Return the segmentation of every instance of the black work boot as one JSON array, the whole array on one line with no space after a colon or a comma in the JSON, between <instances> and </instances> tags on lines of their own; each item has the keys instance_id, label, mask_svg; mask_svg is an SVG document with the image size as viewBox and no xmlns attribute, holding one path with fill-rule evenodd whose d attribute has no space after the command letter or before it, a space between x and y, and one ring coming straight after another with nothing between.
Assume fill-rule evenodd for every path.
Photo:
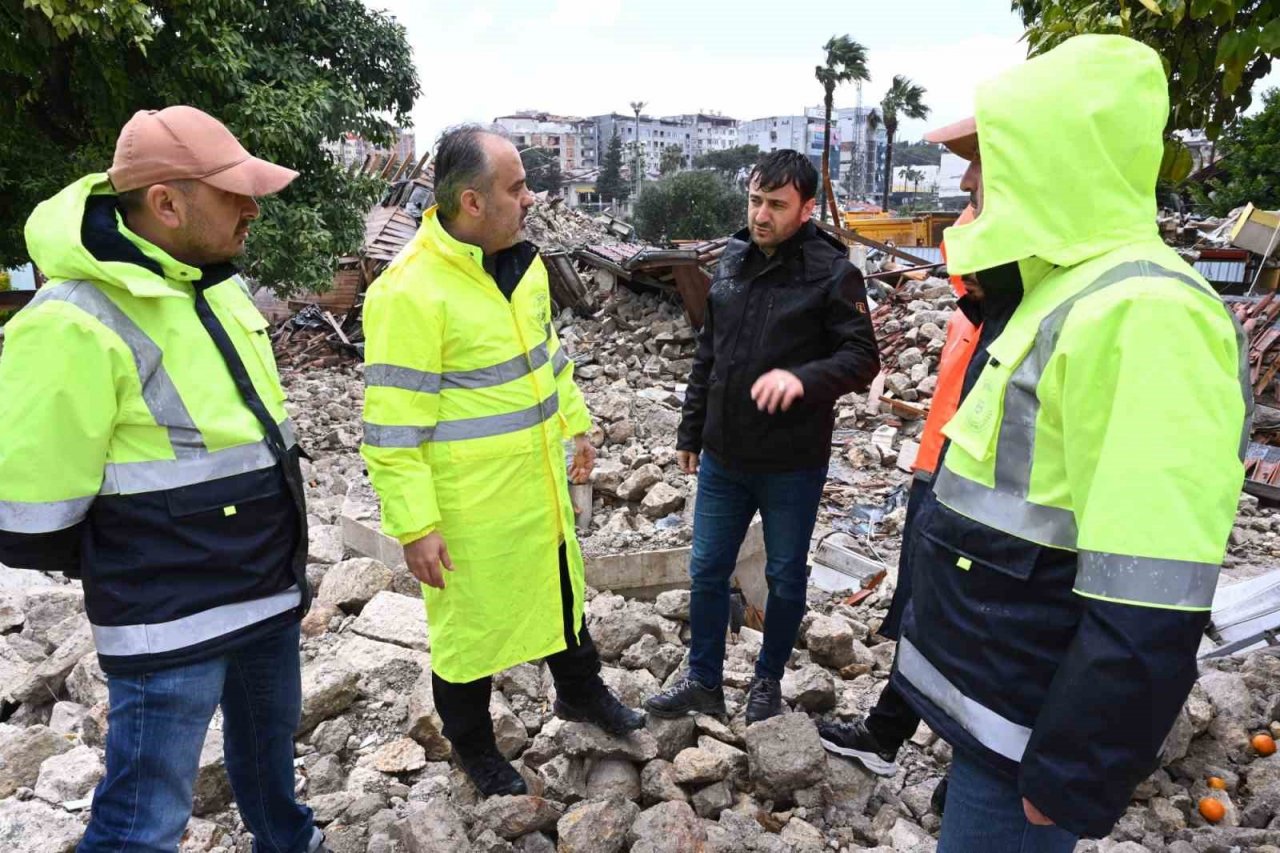
<instances>
[{"instance_id":1,"label":"black work boot","mask_svg":"<svg viewBox=\"0 0 1280 853\"><path fill-rule=\"evenodd\" d=\"M726 716L723 688L719 686L714 688L708 688L689 677L685 677L670 688L651 697L646 701L645 706L649 713L659 718L677 718L690 715L705 714L712 716Z\"/></svg>"},{"instance_id":2,"label":"black work boot","mask_svg":"<svg viewBox=\"0 0 1280 853\"><path fill-rule=\"evenodd\" d=\"M748 725L782 714L782 697L780 681L776 679L756 677L752 682L746 704L746 721Z\"/></svg>"},{"instance_id":3,"label":"black work boot","mask_svg":"<svg viewBox=\"0 0 1280 853\"><path fill-rule=\"evenodd\" d=\"M829 752L854 759L874 774L887 777L896 775L898 768L896 758L898 750L881 744L867 728L864 720L860 719L849 723L819 721L818 726L821 743Z\"/></svg>"},{"instance_id":4,"label":"black work boot","mask_svg":"<svg viewBox=\"0 0 1280 853\"><path fill-rule=\"evenodd\" d=\"M499 795L522 795L527 793L527 786L524 780L511 764L497 751L496 746L473 751L461 751L454 748L458 762L484 798Z\"/></svg>"},{"instance_id":5,"label":"black work boot","mask_svg":"<svg viewBox=\"0 0 1280 853\"><path fill-rule=\"evenodd\" d=\"M557 689L557 698L553 707L554 714L564 720L593 723L611 735L623 736L646 725L644 714L626 706L600 681L585 688L571 692Z\"/></svg>"}]
</instances>

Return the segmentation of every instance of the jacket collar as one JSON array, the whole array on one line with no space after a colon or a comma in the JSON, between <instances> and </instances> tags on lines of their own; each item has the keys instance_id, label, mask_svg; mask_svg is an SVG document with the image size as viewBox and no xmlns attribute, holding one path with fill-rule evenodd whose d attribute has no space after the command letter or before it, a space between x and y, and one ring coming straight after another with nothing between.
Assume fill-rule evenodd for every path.
<instances>
[{"instance_id":1,"label":"jacket collar","mask_svg":"<svg viewBox=\"0 0 1280 853\"><path fill-rule=\"evenodd\" d=\"M133 296L143 297L185 296L189 294L177 283L184 282L203 289L224 281L237 273L235 268L230 262L196 267L180 262L129 229L123 220L116 195L99 195L88 198L81 226L81 243L98 262L116 262L133 264L155 276L126 277L123 282Z\"/></svg>"}]
</instances>

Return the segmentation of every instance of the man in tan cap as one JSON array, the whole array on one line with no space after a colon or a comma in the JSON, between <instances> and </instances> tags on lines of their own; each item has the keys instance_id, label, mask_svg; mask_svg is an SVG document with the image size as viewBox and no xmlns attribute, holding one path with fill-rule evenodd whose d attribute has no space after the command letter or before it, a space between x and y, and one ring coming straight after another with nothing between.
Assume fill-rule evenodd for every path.
<instances>
[{"instance_id":1,"label":"man in tan cap","mask_svg":"<svg viewBox=\"0 0 1280 853\"><path fill-rule=\"evenodd\" d=\"M226 767L243 818L259 850L308 853L324 846L311 814L294 796L293 735L301 716L299 622L308 605L306 516L299 456L263 320L233 266L259 210L256 197L282 190L297 173L250 156L221 122L191 107L138 112L122 130L111 170L81 179L38 207L25 226L29 253L50 282L8 325L0 373L0 562L82 578L87 615L110 695L105 777L98 786L81 851L176 850L192 810L193 789L209 722L220 706Z\"/></svg>"}]
</instances>

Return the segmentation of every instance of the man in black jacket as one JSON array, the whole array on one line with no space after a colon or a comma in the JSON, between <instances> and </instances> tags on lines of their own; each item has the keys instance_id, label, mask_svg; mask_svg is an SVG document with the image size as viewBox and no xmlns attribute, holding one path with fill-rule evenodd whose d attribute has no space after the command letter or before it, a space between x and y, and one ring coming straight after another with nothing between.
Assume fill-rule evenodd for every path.
<instances>
[{"instance_id":1,"label":"man in black jacket","mask_svg":"<svg viewBox=\"0 0 1280 853\"><path fill-rule=\"evenodd\" d=\"M781 709L780 681L805 611L808 549L827 472L836 399L847 393L865 390L880 368L862 277L846 258L846 248L810 223L819 175L802 153L785 149L767 155L754 169L749 182L748 226L728 244L713 282L678 433L677 451L682 470L699 476L691 566L691 650L688 676L645 703L654 716L675 717L692 713L725 714L722 671L729 612L729 580L749 524L758 509L764 524L769 592L763 644L747 703L746 718L749 723L777 715Z\"/></svg>"}]
</instances>

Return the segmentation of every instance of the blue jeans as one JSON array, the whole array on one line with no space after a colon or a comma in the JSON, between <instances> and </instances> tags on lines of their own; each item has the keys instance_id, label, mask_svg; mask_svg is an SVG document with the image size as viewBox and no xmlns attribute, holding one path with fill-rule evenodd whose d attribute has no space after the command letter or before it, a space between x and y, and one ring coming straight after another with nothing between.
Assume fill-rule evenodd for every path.
<instances>
[{"instance_id":1,"label":"blue jeans","mask_svg":"<svg viewBox=\"0 0 1280 853\"><path fill-rule=\"evenodd\" d=\"M809 548L827 472L825 468L778 473L751 473L732 470L705 453L700 460L691 563L691 623L690 676L706 687L716 687L722 682L725 638L730 616L730 578L736 566L738 554L756 510L761 513L766 550L768 594L763 645L756 667L756 677L780 679L793 648L806 607Z\"/></svg>"},{"instance_id":2,"label":"blue jeans","mask_svg":"<svg viewBox=\"0 0 1280 853\"><path fill-rule=\"evenodd\" d=\"M1035 826L1026 820L1016 780L1000 774L957 750L949 773L945 807L937 853L1070 853L1076 846L1077 836L1055 826Z\"/></svg>"},{"instance_id":3,"label":"blue jeans","mask_svg":"<svg viewBox=\"0 0 1280 853\"><path fill-rule=\"evenodd\" d=\"M191 816L194 785L206 732L216 707L222 706L225 764L241 817L254 836L254 853L305 853L321 840L310 809L298 803L294 794L293 737L301 716L299 625L295 623L252 644L207 661L134 676L109 676L109 727L106 742L106 775L95 791L90 823L79 849L80 853L174 852Z\"/></svg>"}]
</instances>

